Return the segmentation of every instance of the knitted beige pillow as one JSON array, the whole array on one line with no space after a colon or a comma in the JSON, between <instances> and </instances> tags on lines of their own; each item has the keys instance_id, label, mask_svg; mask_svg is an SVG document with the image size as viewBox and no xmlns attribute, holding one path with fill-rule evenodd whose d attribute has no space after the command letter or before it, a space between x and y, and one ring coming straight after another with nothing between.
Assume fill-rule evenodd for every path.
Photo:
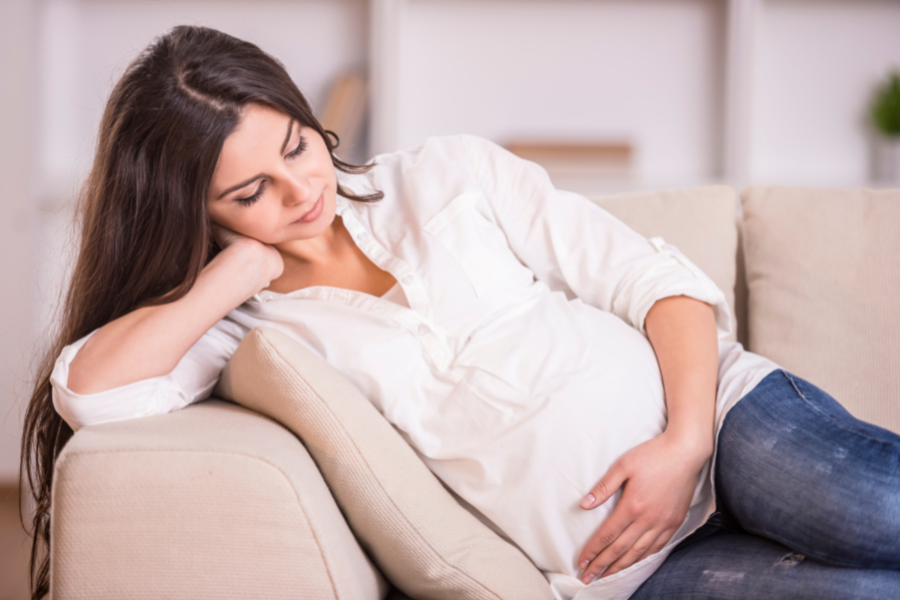
<instances>
[{"instance_id":1,"label":"knitted beige pillow","mask_svg":"<svg viewBox=\"0 0 900 600\"><path fill-rule=\"evenodd\" d=\"M831 394L855 416L900 433L900 245L900 190L844 190L774 187L756 187L743 192L744 248L749 296L749 349L765 356Z\"/></svg>"},{"instance_id":2,"label":"knitted beige pillow","mask_svg":"<svg viewBox=\"0 0 900 600\"><path fill-rule=\"evenodd\" d=\"M357 388L321 359L283 333L259 327L245 337L223 373L216 394L276 420L299 436L318 466L356 537L386 576L404 593L415 599L497 599L510 600L549 599L553 597L548 581L523 553L497 535L458 504L402 438Z\"/></svg>"}]
</instances>

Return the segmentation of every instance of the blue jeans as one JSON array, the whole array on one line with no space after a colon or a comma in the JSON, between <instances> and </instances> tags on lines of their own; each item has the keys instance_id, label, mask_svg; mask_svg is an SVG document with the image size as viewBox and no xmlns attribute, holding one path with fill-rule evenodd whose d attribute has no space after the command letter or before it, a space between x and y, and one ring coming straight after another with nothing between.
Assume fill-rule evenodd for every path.
<instances>
[{"instance_id":1,"label":"blue jeans","mask_svg":"<svg viewBox=\"0 0 900 600\"><path fill-rule=\"evenodd\" d=\"M735 405L725 418L718 440L716 464L717 511L704 526L680 543L659 569L632 595L632 600L662 599L810 600L845 599L900 599L900 436L852 417L837 401L808 382L779 370L769 375Z\"/></svg>"}]
</instances>

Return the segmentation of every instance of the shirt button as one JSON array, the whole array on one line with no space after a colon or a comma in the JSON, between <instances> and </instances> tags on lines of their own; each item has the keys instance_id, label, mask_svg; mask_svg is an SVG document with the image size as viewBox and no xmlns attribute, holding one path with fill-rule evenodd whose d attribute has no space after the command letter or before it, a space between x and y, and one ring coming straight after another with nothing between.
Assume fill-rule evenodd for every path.
<instances>
[{"instance_id":1,"label":"shirt button","mask_svg":"<svg viewBox=\"0 0 900 600\"><path fill-rule=\"evenodd\" d=\"M401 283L405 284L407 285L412 283L414 279L412 275L406 274L408 275L404 275L401 279Z\"/></svg>"},{"instance_id":2,"label":"shirt button","mask_svg":"<svg viewBox=\"0 0 900 600\"><path fill-rule=\"evenodd\" d=\"M358 237L358 241L363 242L367 241L369 237L369 235L367 233L363 232Z\"/></svg>"},{"instance_id":3,"label":"shirt button","mask_svg":"<svg viewBox=\"0 0 900 600\"><path fill-rule=\"evenodd\" d=\"M423 336L427 335L430 331L428 327L424 324L420 324L417 329L417 333L421 336Z\"/></svg>"}]
</instances>

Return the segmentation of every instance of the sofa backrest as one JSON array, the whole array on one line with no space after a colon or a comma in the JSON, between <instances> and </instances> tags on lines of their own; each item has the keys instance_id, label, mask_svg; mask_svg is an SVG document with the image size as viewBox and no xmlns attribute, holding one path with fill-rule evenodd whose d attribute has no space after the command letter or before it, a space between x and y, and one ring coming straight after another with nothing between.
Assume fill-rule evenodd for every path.
<instances>
[{"instance_id":1,"label":"sofa backrest","mask_svg":"<svg viewBox=\"0 0 900 600\"><path fill-rule=\"evenodd\" d=\"M845 190L777 187L756 187L742 193L743 217L742 231L748 293L748 349L768 357L786 369L824 389L844 405L854 416L900 433L900 190Z\"/></svg>"},{"instance_id":2,"label":"sofa backrest","mask_svg":"<svg viewBox=\"0 0 900 600\"><path fill-rule=\"evenodd\" d=\"M725 293L737 320L737 338L749 350L769 357L784 368L818 386L839 400L854 416L900 433L900 234L900 190L846 190L774 187L749 188L742 193L740 205L732 187L715 186L623 194L593 200L645 237L659 236L676 246L710 276Z\"/></svg>"},{"instance_id":3,"label":"sofa backrest","mask_svg":"<svg viewBox=\"0 0 900 600\"><path fill-rule=\"evenodd\" d=\"M738 232L736 223L737 207L737 196L733 188L726 186L709 186L684 189L631 193L596 199L593 201L645 237L661 237L667 242L675 246L708 275L725 294L733 316L737 316L735 310L736 301L735 290L737 267ZM735 339L734 332L730 339Z\"/></svg>"}]
</instances>

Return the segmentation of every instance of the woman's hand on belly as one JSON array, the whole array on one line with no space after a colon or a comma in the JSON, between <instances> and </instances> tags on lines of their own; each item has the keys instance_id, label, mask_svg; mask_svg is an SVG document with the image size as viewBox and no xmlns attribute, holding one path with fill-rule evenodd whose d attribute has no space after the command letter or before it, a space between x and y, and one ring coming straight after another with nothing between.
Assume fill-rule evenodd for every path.
<instances>
[{"instance_id":1,"label":"woman's hand on belly","mask_svg":"<svg viewBox=\"0 0 900 600\"><path fill-rule=\"evenodd\" d=\"M643 558L661 550L684 522L694 494L698 476L709 455L670 433L665 433L633 448L619 458L581 503L582 508L589 510L597 507L609 500L618 489L622 488L621 498L610 515L590 538L578 558L579 569L583 569L582 581L587 584L601 573L605 577L626 569Z\"/></svg>"}]
</instances>

